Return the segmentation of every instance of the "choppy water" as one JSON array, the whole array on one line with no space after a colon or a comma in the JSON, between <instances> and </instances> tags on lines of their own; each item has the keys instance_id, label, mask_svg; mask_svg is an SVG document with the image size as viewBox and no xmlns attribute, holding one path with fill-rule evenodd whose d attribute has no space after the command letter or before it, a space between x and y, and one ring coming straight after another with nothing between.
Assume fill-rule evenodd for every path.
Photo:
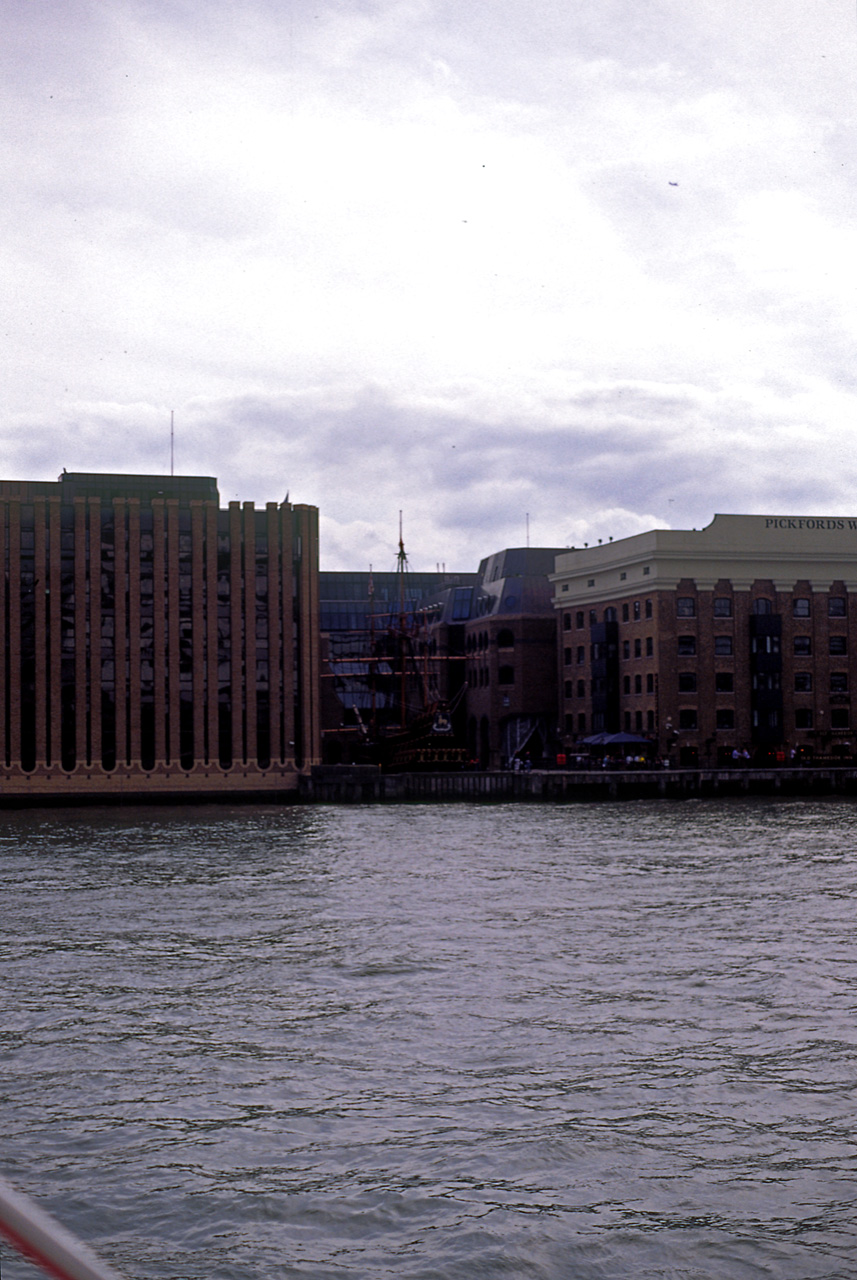
<instances>
[{"instance_id":1,"label":"choppy water","mask_svg":"<svg viewBox=\"0 0 857 1280\"><path fill-rule=\"evenodd\" d=\"M0 1169L131 1277L207 1280L508 1277L523 1280L857 1276L855 1098L857 1067L857 809L850 803L695 802L578 806L436 806L0 814L0 872L3 886L0 1060L3 1117ZM36 1275L2 1248L2 1280Z\"/></svg>"}]
</instances>

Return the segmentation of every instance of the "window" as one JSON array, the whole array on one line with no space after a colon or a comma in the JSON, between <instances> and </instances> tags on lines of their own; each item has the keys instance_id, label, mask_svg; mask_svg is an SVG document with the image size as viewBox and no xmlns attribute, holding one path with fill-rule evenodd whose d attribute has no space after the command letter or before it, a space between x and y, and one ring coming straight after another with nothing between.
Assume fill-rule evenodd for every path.
<instances>
[{"instance_id":1,"label":"window","mask_svg":"<svg viewBox=\"0 0 857 1280\"><path fill-rule=\"evenodd\" d=\"M653 637L650 636L646 638L646 656L649 657L653 656Z\"/></svg>"},{"instance_id":2,"label":"window","mask_svg":"<svg viewBox=\"0 0 857 1280\"><path fill-rule=\"evenodd\" d=\"M654 693L654 674L650 672L646 677L646 689L647 693Z\"/></svg>"},{"instance_id":3,"label":"window","mask_svg":"<svg viewBox=\"0 0 857 1280\"><path fill-rule=\"evenodd\" d=\"M849 710L846 706L841 708L832 708L830 714L830 720L831 728L836 729L845 729L849 728Z\"/></svg>"},{"instance_id":4,"label":"window","mask_svg":"<svg viewBox=\"0 0 857 1280\"><path fill-rule=\"evenodd\" d=\"M831 692L847 692L848 688L848 675L844 672L833 672L830 676L830 688Z\"/></svg>"},{"instance_id":5,"label":"window","mask_svg":"<svg viewBox=\"0 0 857 1280\"><path fill-rule=\"evenodd\" d=\"M795 727L799 729L808 729L812 728L813 720L813 713L811 708L797 708L795 711Z\"/></svg>"},{"instance_id":6,"label":"window","mask_svg":"<svg viewBox=\"0 0 857 1280\"><path fill-rule=\"evenodd\" d=\"M501 685L514 685L514 667L510 665L504 665L499 667L498 676L498 683Z\"/></svg>"},{"instance_id":7,"label":"window","mask_svg":"<svg viewBox=\"0 0 857 1280\"><path fill-rule=\"evenodd\" d=\"M576 660L578 665L584 664L585 660L585 646L578 646Z\"/></svg>"},{"instance_id":8,"label":"window","mask_svg":"<svg viewBox=\"0 0 857 1280\"><path fill-rule=\"evenodd\" d=\"M623 659L630 659L630 641L626 640L623 643Z\"/></svg>"},{"instance_id":9,"label":"window","mask_svg":"<svg viewBox=\"0 0 857 1280\"><path fill-rule=\"evenodd\" d=\"M622 618L623 622L627 622L629 619L629 606L626 602L622 607Z\"/></svg>"},{"instance_id":10,"label":"window","mask_svg":"<svg viewBox=\"0 0 857 1280\"><path fill-rule=\"evenodd\" d=\"M683 672L678 674L678 686L679 692L696 692L697 688L697 678L695 673L689 672Z\"/></svg>"},{"instance_id":11,"label":"window","mask_svg":"<svg viewBox=\"0 0 857 1280\"><path fill-rule=\"evenodd\" d=\"M719 730L730 730L734 729L734 711L731 709L719 709L716 713L716 728Z\"/></svg>"},{"instance_id":12,"label":"window","mask_svg":"<svg viewBox=\"0 0 857 1280\"><path fill-rule=\"evenodd\" d=\"M653 604L651 599L647 599L645 603L645 616L647 619L651 619L653 615Z\"/></svg>"},{"instance_id":13,"label":"window","mask_svg":"<svg viewBox=\"0 0 857 1280\"><path fill-rule=\"evenodd\" d=\"M752 605L752 612L757 615L769 615L773 612L772 601L767 598L757 598Z\"/></svg>"},{"instance_id":14,"label":"window","mask_svg":"<svg viewBox=\"0 0 857 1280\"><path fill-rule=\"evenodd\" d=\"M582 679L578 679L577 684L577 696L581 698L585 696L585 681Z\"/></svg>"},{"instance_id":15,"label":"window","mask_svg":"<svg viewBox=\"0 0 857 1280\"><path fill-rule=\"evenodd\" d=\"M567 700L573 697L573 682L570 680L566 680L564 683L564 695Z\"/></svg>"},{"instance_id":16,"label":"window","mask_svg":"<svg viewBox=\"0 0 857 1280\"><path fill-rule=\"evenodd\" d=\"M579 610L576 614L576 628L583 628L584 624L584 612Z\"/></svg>"},{"instance_id":17,"label":"window","mask_svg":"<svg viewBox=\"0 0 857 1280\"><path fill-rule=\"evenodd\" d=\"M829 636L829 653L832 655L844 655L847 651L847 638L844 636Z\"/></svg>"},{"instance_id":18,"label":"window","mask_svg":"<svg viewBox=\"0 0 857 1280\"><path fill-rule=\"evenodd\" d=\"M810 605L811 603L809 598L795 598L793 602L793 616L801 618L806 618L810 617Z\"/></svg>"},{"instance_id":19,"label":"window","mask_svg":"<svg viewBox=\"0 0 857 1280\"><path fill-rule=\"evenodd\" d=\"M732 616L732 599L729 597L715 597L713 601L713 615L720 618Z\"/></svg>"},{"instance_id":20,"label":"window","mask_svg":"<svg viewBox=\"0 0 857 1280\"><path fill-rule=\"evenodd\" d=\"M678 637L678 652L679 656L694 656L696 653L696 640L695 636L689 635L682 635Z\"/></svg>"},{"instance_id":21,"label":"window","mask_svg":"<svg viewBox=\"0 0 857 1280\"><path fill-rule=\"evenodd\" d=\"M567 631L571 629L571 615L567 613L563 615L563 629Z\"/></svg>"},{"instance_id":22,"label":"window","mask_svg":"<svg viewBox=\"0 0 857 1280\"><path fill-rule=\"evenodd\" d=\"M794 679L794 687L796 692L811 692L812 688L812 674L809 672L796 672Z\"/></svg>"},{"instance_id":23,"label":"window","mask_svg":"<svg viewBox=\"0 0 857 1280\"><path fill-rule=\"evenodd\" d=\"M634 601L633 608L634 620L639 620L641 615L641 610L640 601Z\"/></svg>"},{"instance_id":24,"label":"window","mask_svg":"<svg viewBox=\"0 0 857 1280\"><path fill-rule=\"evenodd\" d=\"M828 598L828 616L840 618L847 616L846 607L846 597L832 596Z\"/></svg>"},{"instance_id":25,"label":"window","mask_svg":"<svg viewBox=\"0 0 857 1280\"><path fill-rule=\"evenodd\" d=\"M630 676L626 675L623 679L623 690L624 694L629 695L631 691L631 683Z\"/></svg>"},{"instance_id":26,"label":"window","mask_svg":"<svg viewBox=\"0 0 857 1280\"><path fill-rule=\"evenodd\" d=\"M617 621L617 611L615 607L607 607L604 612L604 622L613 622Z\"/></svg>"},{"instance_id":27,"label":"window","mask_svg":"<svg viewBox=\"0 0 857 1280\"><path fill-rule=\"evenodd\" d=\"M596 611L593 609L589 611L589 622L591 626L597 623L597 618Z\"/></svg>"},{"instance_id":28,"label":"window","mask_svg":"<svg viewBox=\"0 0 857 1280\"><path fill-rule=\"evenodd\" d=\"M627 573L626 571L622 571L621 573L620 571L620 580L624 582L627 578Z\"/></svg>"},{"instance_id":29,"label":"window","mask_svg":"<svg viewBox=\"0 0 857 1280\"><path fill-rule=\"evenodd\" d=\"M587 580L587 587L594 587L595 585L595 579L593 578Z\"/></svg>"},{"instance_id":30,"label":"window","mask_svg":"<svg viewBox=\"0 0 857 1280\"><path fill-rule=\"evenodd\" d=\"M688 618L695 617L695 599L692 597L678 597L676 601L676 612L678 617Z\"/></svg>"},{"instance_id":31,"label":"window","mask_svg":"<svg viewBox=\"0 0 857 1280\"><path fill-rule=\"evenodd\" d=\"M679 712L679 728L682 730L697 730L697 709L681 709Z\"/></svg>"},{"instance_id":32,"label":"window","mask_svg":"<svg viewBox=\"0 0 857 1280\"><path fill-rule=\"evenodd\" d=\"M511 629L505 628L498 632L496 642L498 647L503 648L514 648L514 635Z\"/></svg>"},{"instance_id":33,"label":"window","mask_svg":"<svg viewBox=\"0 0 857 1280\"><path fill-rule=\"evenodd\" d=\"M564 649L564 665L571 665L572 661L572 650L569 646Z\"/></svg>"},{"instance_id":34,"label":"window","mask_svg":"<svg viewBox=\"0 0 857 1280\"><path fill-rule=\"evenodd\" d=\"M793 648L794 654L798 656L809 656L811 653L811 638L808 636L794 636Z\"/></svg>"},{"instance_id":35,"label":"window","mask_svg":"<svg viewBox=\"0 0 857 1280\"><path fill-rule=\"evenodd\" d=\"M642 643L640 638L636 638L634 642L634 657L639 659L642 655Z\"/></svg>"},{"instance_id":36,"label":"window","mask_svg":"<svg viewBox=\"0 0 857 1280\"><path fill-rule=\"evenodd\" d=\"M733 674L730 672L719 672L715 674L715 693L732 693L734 686Z\"/></svg>"},{"instance_id":37,"label":"window","mask_svg":"<svg viewBox=\"0 0 857 1280\"><path fill-rule=\"evenodd\" d=\"M733 653L733 638L728 635L721 635L714 638L714 654L720 656L731 656Z\"/></svg>"},{"instance_id":38,"label":"window","mask_svg":"<svg viewBox=\"0 0 857 1280\"><path fill-rule=\"evenodd\" d=\"M637 674L634 678L634 691L636 695L642 693L642 679L641 675Z\"/></svg>"}]
</instances>

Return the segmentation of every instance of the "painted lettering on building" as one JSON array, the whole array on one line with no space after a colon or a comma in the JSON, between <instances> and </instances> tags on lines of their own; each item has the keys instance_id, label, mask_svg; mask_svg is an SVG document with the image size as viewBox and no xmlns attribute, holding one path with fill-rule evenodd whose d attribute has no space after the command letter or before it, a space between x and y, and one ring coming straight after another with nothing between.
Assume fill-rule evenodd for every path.
<instances>
[{"instance_id":1,"label":"painted lettering on building","mask_svg":"<svg viewBox=\"0 0 857 1280\"><path fill-rule=\"evenodd\" d=\"M836 531L857 531L857 519L815 518L802 518L768 517L766 521L766 528L772 528L794 530Z\"/></svg>"}]
</instances>

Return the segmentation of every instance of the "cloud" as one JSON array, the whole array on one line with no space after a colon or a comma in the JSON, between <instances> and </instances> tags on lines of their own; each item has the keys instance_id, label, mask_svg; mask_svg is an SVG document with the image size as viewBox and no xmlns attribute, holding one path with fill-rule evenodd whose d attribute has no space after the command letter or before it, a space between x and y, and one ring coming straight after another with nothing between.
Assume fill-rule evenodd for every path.
<instances>
[{"instance_id":1,"label":"cloud","mask_svg":"<svg viewBox=\"0 0 857 1280\"><path fill-rule=\"evenodd\" d=\"M536 0L524 10L509 0L338 0L321 5L123 0L107 7L46 4L9 6L1 107L5 118L3 369L0 429L6 475L50 477L67 468L155 471L169 466L169 414L176 410L176 469L219 476L224 498L280 500L285 492L322 508L325 564L362 567L396 542L399 509L407 511L408 541L420 563L474 567L483 555L527 536L549 546L638 531L648 523L703 526L717 510L847 509L855 478L849 442L855 409L852 124L855 114L850 17L818 0L783 0L776 18L748 0L658 0L643 10L626 0L571 6Z\"/></svg>"}]
</instances>

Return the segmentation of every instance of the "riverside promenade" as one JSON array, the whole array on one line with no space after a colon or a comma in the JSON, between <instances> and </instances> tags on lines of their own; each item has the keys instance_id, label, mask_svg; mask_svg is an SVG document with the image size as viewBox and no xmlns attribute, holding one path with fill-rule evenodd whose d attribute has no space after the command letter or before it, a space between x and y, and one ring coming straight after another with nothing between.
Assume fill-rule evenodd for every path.
<instances>
[{"instance_id":1,"label":"riverside promenade","mask_svg":"<svg viewBox=\"0 0 857 1280\"><path fill-rule=\"evenodd\" d=\"M782 767L618 769L479 772L384 774L373 767L319 766L299 779L298 800L306 803L465 802L558 802L562 803L661 798L674 800L731 796L795 797L800 796L857 796L857 767Z\"/></svg>"}]
</instances>

